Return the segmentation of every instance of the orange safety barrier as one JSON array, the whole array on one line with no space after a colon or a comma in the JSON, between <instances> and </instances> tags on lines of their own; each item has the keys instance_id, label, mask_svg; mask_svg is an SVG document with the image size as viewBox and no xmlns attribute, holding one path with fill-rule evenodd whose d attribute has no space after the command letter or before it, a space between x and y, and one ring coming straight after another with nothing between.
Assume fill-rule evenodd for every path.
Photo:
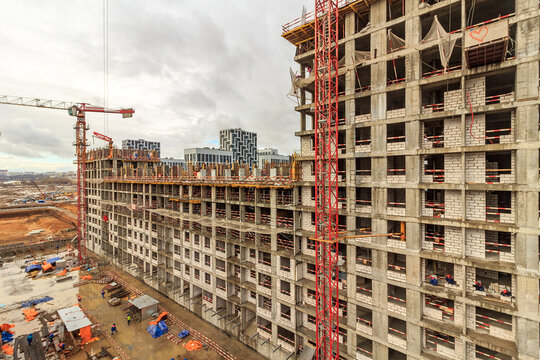
<instances>
[{"instance_id":1,"label":"orange safety barrier","mask_svg":"<svg viewBox=\"0 0 540 360\"><path fill-rule=\"evenodd\" d=\"M0 325L0 330L1 332L6 331L10 331L11 327L12 328L16 326L13 324L4 323Z\"/></svg>"},{"instance_id":2,"label":"orange safety barrier","mask_svg":"<svg viewBox=\"0 0 540 360\"><path fill-rule=\"evenodd\" d=\"M70 271L74 271L82 269L81 268L81 266L77 266L79 267L76 267L70 270Z\"/></svg>"},{"instance_id":3,"label":"orange safety barrier","mask_svg":"<svg viewBox=\"0 0 540 360\"><path fill-rule=\"evenodd\" d=\"M91 330L91 326L89 325L85 327L80 329L79 334L81 337L81 345L83 345L99 340L99 338L97 337L92 337Z\"/></svg>"},{"instance_id":4,"label":"orange safety barrier","mask_svg":"<svg viewBox=\"0 0 540 360\"><path fill-rule=\"evenodd\" d=\"M25 316L26 321L28 322L34 319L38 314L38 313L35 309L31 308L30 309L26 309L22 311Z\"/></svg>"},{"instance_id":5,"label":"orange safety barrier","mask_svg":"<svg viewBox=\"0 0 540 360\"><path fill-rule=\"evenodd\" d=\"M91 280L92 278L92 276L90 275L85 275L87 276L83 276L82 275L81 280Z\"/></svg>"},{"instance_id":6,"label":"orange safety barrier","mask_svg":"<svg viewBox=\"0 0 540 360\"><path fill-rule=\"evenodd\" d=\"M42 266L43 273L44 272L52 271L53 270L53 266L49 263L44 262Z\"/></svg>"},{"instance_id":7,"label":"orange safety barrier","mask_svg":"<svg viewBox=\"0 0 540 360\"><path fill-rule=\"evenodd\" d=\"M164 311L158 316L158 318L157 319L149 322L150 325L157 325L158 322L162 320L162 318L166 316L168 313Z\"/></svg>"},{"instance_id":8,"label":"orange safety barrier","mask_svg":"<svg viewBox=\"0 0 540 360\"><path fill-rule=\"evenodd\" d=\"M190 340L190 341L183 345L186 349L188 351L194 351L201 350L203 347L202 343L196 340Z\"/></svg>"},{"instance_id":9,"label":"orange safety barrier","mask_svg":"<svg viewBox=\"0 0 540 360\"><path fill-rule=\"evenodd\" d=\"M166 315L167 317L167 313L168 312L164 311L160 314L159 315L156 320L150 321L149 325L158 325L156 324L162 320L160 319L163 319Z\"/></svg>"},{"instance_id":10,"label":"orange safety barrier","mask_svg":"<svg viewBox=\"0 0 540 360\"><path fill-rule=\"evenodd\" d=\"M67 271L67 269L62 270L59 274L58 272L57 276L62 276L66 275Z\"/></svg>"},{"instance_id":11,"label":"orange safety barrier","mask_svg":"<svg viewBox=\"0 0 540 360\"><path fill-rule=\"evenodd\" d=\"M4 344L2 347L2 351L8 355L13 355L14 352L13 347L8 344Z\"/></svg>"}]
</instances>

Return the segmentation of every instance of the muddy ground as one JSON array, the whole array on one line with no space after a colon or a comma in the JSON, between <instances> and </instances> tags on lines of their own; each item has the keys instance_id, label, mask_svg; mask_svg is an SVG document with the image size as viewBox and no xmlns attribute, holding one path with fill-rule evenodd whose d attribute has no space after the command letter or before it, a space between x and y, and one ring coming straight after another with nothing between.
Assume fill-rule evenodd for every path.
<instances>
[{"instance_id":1,"label":"muddy ground","mask_svg":"<svg viewBox=\"0 0 540 360\"><path fill-rule=\"evenodd\" d=\"M25 210L4 211L0 212L0 245L23 242L29 243L43 241L50 237L59 238L67 238L76 234L76 219L71 214L71 209L76 206L72 204L62 204L61 207L69 211L69 213L52 209L42 208L32 208ZM38 234L28 235L32 230L44 230Z\"/></svg>"}]
</instances>

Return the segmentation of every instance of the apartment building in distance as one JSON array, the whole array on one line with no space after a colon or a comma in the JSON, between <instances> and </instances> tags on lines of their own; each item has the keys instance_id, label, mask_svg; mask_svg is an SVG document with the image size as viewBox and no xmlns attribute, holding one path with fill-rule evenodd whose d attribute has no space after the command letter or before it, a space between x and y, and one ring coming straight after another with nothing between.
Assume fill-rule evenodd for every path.
<instances>
[{"instance_id":1,"label":"apartment building in distance","mask_svg":"<svg viewBox=\"0 0 540 360\"><path fill-rule=\"evenodd\" d=\"M200 147L194 148L184 149L184 159L186 163L190 163L194 165L213 164L228 164L232 163L233 159L233 152L225 150L206 147Z\"/></svg>"},{"instance_id":2,"label":"apartment building in distance","mask_svg":"<svg viewBox=\"0 0 540 360\"><path fill-rule=\"evenodd\" d=\"M344 2L340 9L339 55L339 225L346 235L339 243L340 355L341 359L539 359L540 342L539 111L540 14L538 1L449 0L437 1L405 0L362 0ZM283 36L296 47L295 61L299 64L299 138L302 150L289 169L276 167L267 176L247 166L218 167L182 172L145 157L108 157L108 150L93 153L87 167L89 249L104 256L216 326L267 357L278 360L308 358L315 340L315 243L310 239L314 234L314 161L313 76L313 18L307 16L296 24L285 25ZM168 170L175 180L158 176Z\"/></svg>"},{"instance_id":3,"label":"apartment building in distance","mask_svg":"<svg viewBox=\"0 0 540 360\"><path fill-rule=\"evenodd\" d=\"M126 139L122 141L122 149L129 150L139 150L156 151L159 158L160 154L160 142L154 141L149 141L142 139Z\"/></svg>"},{"instance_id":4,"label":"apartment building in distance","mask_svg":"<svg viewBox=\"0 0 540 360\"><path fill-rule=\"evenodd\" d=\"M257 133L247 131L240 128L232 129L220 130L219 139L220 149L224 150L231 151L233 155L233 161L242 164L248 164L251 166L255 165L257 161Z\"/></svg>"}]
</instances>

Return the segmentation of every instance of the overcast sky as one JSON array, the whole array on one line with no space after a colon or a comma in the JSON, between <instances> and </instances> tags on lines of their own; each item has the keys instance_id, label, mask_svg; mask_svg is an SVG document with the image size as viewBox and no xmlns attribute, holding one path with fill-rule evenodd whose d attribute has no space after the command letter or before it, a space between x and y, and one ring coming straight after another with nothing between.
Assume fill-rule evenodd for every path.
<instances>
[{"instance_id":1,"label":"overcast sky","mask_svg":"<svg viewBox=\"0 0 540 360\"><path fill-rule=\"evenodd\" d=\"M133 107L136 112L132 119L123 119L117 115L109 115L108 135L119 145L124 138L142 138L161 142L162 156L183 157L183 149L198 146L218 146L218 130L226 128L240 127L258 133L258 147L277 147L281 153L289 153L300 146L293 132L299 129L299 118L294 111L294 103L286 97L290 84L288 68L293 65L294 47L281 37L281 25L299 16L305 0L174 0L144 1L110 0L109 5L109 105L113 107ZM103 48L103 1L20 0L0 2L0 94L90 103L103 106L104 91ZM0 168L12 171L61 171L74 169L73 128L74 119L61 111L0 105ZM104 115L91 113L87 118L92 131L104 132ZM311 0L306 3L309 10L313 7Z\"/></svg>"}]
</instances>

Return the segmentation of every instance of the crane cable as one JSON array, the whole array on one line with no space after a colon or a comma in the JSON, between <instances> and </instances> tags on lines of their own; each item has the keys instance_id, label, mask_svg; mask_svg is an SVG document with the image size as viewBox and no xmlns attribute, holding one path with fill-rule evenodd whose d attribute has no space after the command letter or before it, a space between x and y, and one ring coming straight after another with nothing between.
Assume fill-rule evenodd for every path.
<instances>
[{"instance_id":1,"label":"crane cable","mask_svg":"<svg viewBox=\"0 0 540 360\"><path fill-rule=\"evenodd\" d=\"M104 81L104 103L103 107L108 108L108 51L108 0L103 0L103 59ZM108 134L108 114L104 112L104 134Z\"/></svg>"}]
</instances>

